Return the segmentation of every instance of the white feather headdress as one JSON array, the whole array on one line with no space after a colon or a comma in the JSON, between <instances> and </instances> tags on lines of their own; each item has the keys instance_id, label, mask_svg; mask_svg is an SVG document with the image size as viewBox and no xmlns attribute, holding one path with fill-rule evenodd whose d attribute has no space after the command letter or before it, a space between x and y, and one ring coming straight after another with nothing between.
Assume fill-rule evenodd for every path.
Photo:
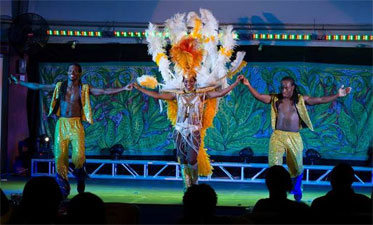
<instances>
[{"instance_id":1,"label":"white feather headdress","mask_svg":"<svg viewBox=\"0 0 373 225\"><path fill-rule=\"evenodd\" d=\"M203 49L203 57L199 66L196 70L197 83L196 84L197 88L215 87L219 86L223 88L227 87L227 76L229 72L231 76L234 70L230 70L226 65L230 62L236 43L232 26L223 27L219 32L219 26L218 22L209 10L205 9L200 9L200 17L194 12L189 12L185 19L185 13L182 14L178 13L164 23L164 29L160 30L157 26L150 23L146 31L147 35L148 48L148 52L152 57L153 61L157 63L163 79L163 81L159 82L161 91L166 91L179 90L183 88L182 79L186 72L175 61L172 69L169 56L167 56L165 48L168 42L173 46L176 45L186 38L191 37L196 39L199 47ZM240 65L243 59L244 53L240 53L237 59L230 67Z\"/></svg>"}]
</instances>

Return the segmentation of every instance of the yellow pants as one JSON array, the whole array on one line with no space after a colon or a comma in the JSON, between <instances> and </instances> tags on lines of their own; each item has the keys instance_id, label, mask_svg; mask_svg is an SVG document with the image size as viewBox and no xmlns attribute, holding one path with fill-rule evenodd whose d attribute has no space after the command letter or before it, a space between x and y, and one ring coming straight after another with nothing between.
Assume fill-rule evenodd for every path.
<instances>
[{"instance_id":1,"label":"yellow pants","mask_svg":"<svg viewBox=\"0 0 373 225\"><path fill-rule=\"evenodd\" d=\"M80 117L67 118L61 117L57 122L55 129L54 151L56 168L57 172L63 179L68 180L68 148L70 141L72 145L72 160L74 164L76 169L82 168L85 161L85 133L81 121Z\"/></svg>"},{"instance_id":2,"label":"yellow pants","mask_svg":"<svg viewBox=\"0 0 373 225\"><path fill-rule=\"evenodd\" d=\"M303 172L303 144L301 136L298 132L288 132L279 130L275 130L271 136L270 140L269 149L268 162L269 160L269 166L278 165L283 165L283 156L286 152L286 161L291 177L296 177Z\"/></svg>"}]
</instances>

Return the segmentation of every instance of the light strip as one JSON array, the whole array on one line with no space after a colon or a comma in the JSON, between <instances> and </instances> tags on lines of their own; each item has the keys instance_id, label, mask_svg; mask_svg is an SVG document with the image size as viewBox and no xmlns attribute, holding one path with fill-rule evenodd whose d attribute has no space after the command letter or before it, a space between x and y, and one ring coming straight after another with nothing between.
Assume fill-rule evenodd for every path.
<instances>
[{"instance_id":1,"label":"light strip","mask_svg":"<svg viewBox=\"0 0 373 225\"><path fill-rule=\"evenodd\" d=\"M343 34L325 35L319 36L312 34L281 33L253 33L244 36L246 40L275 40L298 41L345 41L349 42L354 41L373 41L373 34ZM103 35L101 31L70 30L47 30L47 35L52 36L67 36L90 37L102 37ZM143 31L114 31L114 32L105 33L105 37L126 38L144 38L148 35ZM165 32L160 32L156 34L165 38L169 37L169 33ZM239 33L235 33L234 38L239 38L243 35Z\"/></svg>"}]
</instances>

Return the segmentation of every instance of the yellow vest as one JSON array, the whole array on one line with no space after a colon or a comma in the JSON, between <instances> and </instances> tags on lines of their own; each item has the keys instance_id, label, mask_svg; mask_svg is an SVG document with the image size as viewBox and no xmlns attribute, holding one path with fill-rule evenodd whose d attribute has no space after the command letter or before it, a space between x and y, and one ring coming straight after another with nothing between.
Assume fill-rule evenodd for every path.
<instances>
[{"instance_id":1,"label":"yellow vest","mask_svg":"<svg viewBox=\"0 0 373 225\"><path fill-rule=\"evenodd\" d=\"M296 105L297 110L301 120L309 129L313 131L314 130L312 124L312 123L309 117L305 103L303 96L298 94L298 102ZM277 113L276 102L279 100L277 96L278 95L273 94L272 96L271 94L271 122L272 128L274 131L276 127ZM300 123L299 125L301 129L302 127L302 123Z\"/></svg>"},{"instance_id":2,"label":"yellow vest","mask_svg":"<svg viewBox=\"0 0 373 225\"><path fill-rule=\"evenodd\" d=\"M90 102L89 93L89 85L87 84L82 84L81 93L80 100L81 98L82 109L81 116L83 121L85 121L91 124L93 124L92 113ZM55 109L60 94L60 90L62 83L63 82L58 82L56 85L51 102L48 116L50 116L55 111L57 116L60 116L60 107L58 104L58 109Z\"/></svg>"}]
</instances>

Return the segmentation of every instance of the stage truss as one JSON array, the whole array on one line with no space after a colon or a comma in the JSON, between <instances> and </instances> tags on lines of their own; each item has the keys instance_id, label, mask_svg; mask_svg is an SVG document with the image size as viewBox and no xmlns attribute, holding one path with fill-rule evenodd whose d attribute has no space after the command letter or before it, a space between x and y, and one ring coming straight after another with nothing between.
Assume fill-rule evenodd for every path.
<instances>
[{"instance_id":1,"label":"stage truss","mask_svg":"<svg viewBox=\"0 0 373 225\"><path fill-rule=\"evenodd\" d=\"M86 159L86 166L90 179L127 179L150 180L181 180L180 166L177 162L169 161L124 160L92 159ZM254 163L224 162L214 162L210 164L214 167L214 172L212 176L200 177L199 180L204 181L234 182L247 183L264 183L264 171L268 168L268 164ZM329 185L328 176L334 166L312 165L304 165L304 184L317 185ZM31 176L55 176L56 173L53 159L32 159L31 172ZM355 171L355 178L354 186L362 186L373 187L373 167L353 167ZM72 167L69 167L69 177L73 177L72 173Z\"/></svg>"}]
</instances>

